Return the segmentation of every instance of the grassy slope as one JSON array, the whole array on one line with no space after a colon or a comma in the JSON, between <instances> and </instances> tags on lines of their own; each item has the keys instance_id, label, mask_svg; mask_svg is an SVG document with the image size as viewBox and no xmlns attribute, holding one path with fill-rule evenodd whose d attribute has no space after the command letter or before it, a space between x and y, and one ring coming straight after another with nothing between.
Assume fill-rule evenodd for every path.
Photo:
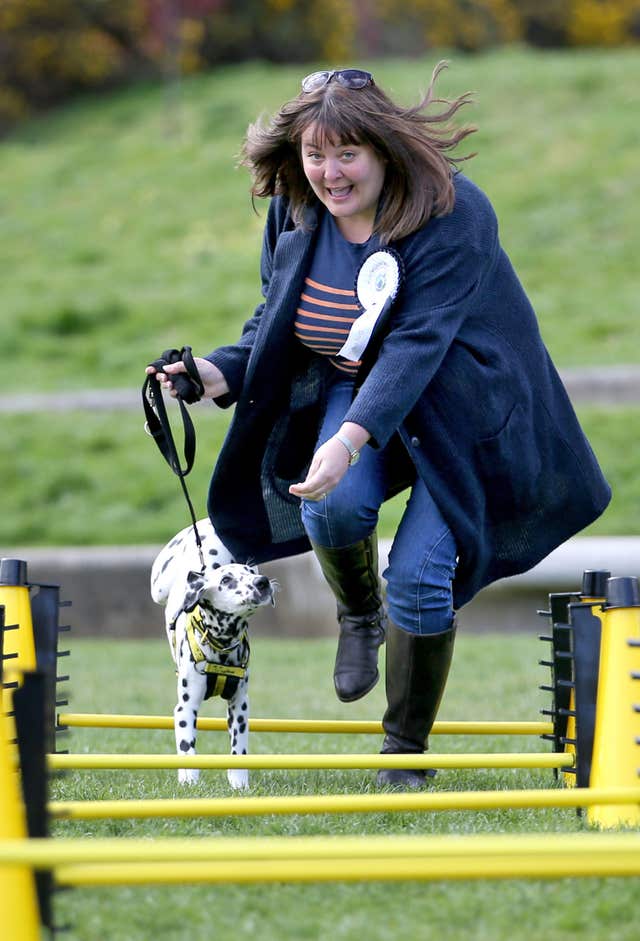
<instances>
[{"instance_id":1,"label":"grassy slope","mask_svg":"<svg viewBox=\"0 0 640 941\"><path fill-rule=\"evenodd\" d=\"M118 414L17 415L2 417L3 434L11 446L0 455L0 545L80 545L160 543L188 522L188 511L177 479L171 473L151 439L143 433L143 415L129 412ZM581 417L614 490L614 499L605 514L588 530L588 534L613 535L637 532L640 501L640 451L630 445L640 420L638 409L614 410L580 409ZM210 470L224 433L228 416L210 406L193 410L199 442L195 467L187 482L198 516L206 516L206 495ZM380 535L390 538L395 530L406 499L401 495L382 507Z\"/></svg>"},{"instance_id":2,"label":"grassy slope","mask_svg":"<svg viewBox=\"0 0 640 941\"><path fill-rule=\"evenodd\" d=\"M563 941L579 936L586 941L633 941L637 936L637 910L640 894L637 880L569 879L551 882L531 881L275 886L83 889L60 895L56 904L59 920L74 926L68 941L144 941L160 935L170 941L204 941L214 934L257 932L264 941L322 941L326 939L386 941L391 938L444 936L453 941L529 941L534 937ZM543 832L560 834L584 830L587 824L571 810L505 811L471 813L339 815L187 820L66 822L55 825L55 835L194 836L353 834L507 833ZM546 652L536 637L537 619L532 611L532 633L514 637L461 635L441 712L442 719L535 719L546 700L536 685L547 680L536 659ZM363 701L345 706L338 703L330 687L334 642L261 640L256 620L252 648L252 713L257 716L336 718L376 718L382 713L384 696L382 683ZM173 706L173 676L165 643L72 641L72 710L170 713ZM54 781L54 797L62 799L184 796L173 772L74 772ZM253 772L251 793L261 795L368 792L372 789L373 772L296 772ZM173 751L172 733L77 730L61 746L76 751ZM380 744L369 736L252 735L252 752L369 752ZM441 771L435 783L436 790L554 787L550 771ZM432 736L431 749L440 752L548 750L536 738ZM206 772L187 796L228 796L224 772ZM225 734L201 733L200 750L226 751ZM223 714L219 699L205 705L204 715ZM284 700L281 689L296 691Z\"/></svg>"},{"instance_id":3,"label":"grassy slope","mask_svg":"<svg viewBox=\"0 0 640 941\"><path fill-rule=\"evenodd\" d=\"M247 122L296 92L299 68L248 65L185 81L173 95L161 88L140 88L78 103L28 125L0 145L0 276L4 290L0 329L5 393L139 386L143 365L163 348L188 342L198 351L233 340L258 299L257 268L264 208L257 217L249 207L247 174L233 165ZM490 194L500 216L503 241L536 306L546 341L560 366L639 361L640 323L634 311L639 279L634 250L639 188L635 157L640 131L629 117L640 96L640 61L632 51L540 54L515 48L477 57L452 56L452 68L440 80L444 95L474 89L479 103L467 116L481 127L471 142L480 155L465 168ZM140 414L3 417L5 448L0 456L0 545L161 540L184 520L179 491L148 440L142 439ZM598 414L586 415L597 451L612 479L627 481L597 531L625 533L637 517L638 458L625 446L624 425L638 424L636 411L602 422ZM376 76L401 100L411 103L426 84L434 60L375 63ZM211 410L200 419L201 444L193 491L202 512L208 472L230 414L209 418Z\"/></svg>"}]
</instances>

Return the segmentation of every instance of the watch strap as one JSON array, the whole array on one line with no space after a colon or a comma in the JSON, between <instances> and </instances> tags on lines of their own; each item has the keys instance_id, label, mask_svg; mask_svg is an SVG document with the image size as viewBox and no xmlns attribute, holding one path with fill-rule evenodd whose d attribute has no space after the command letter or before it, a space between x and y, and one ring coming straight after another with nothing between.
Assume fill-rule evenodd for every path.
<instances>
[{"instance_id":1,"label":"watch strap","mask_svg":"<svg viewBox=\"0 0 640 941\"><path fill-rule=\"evenodd\" d=\"M352 466L359 460L360 452L345 434L339 432L334 435L347 450L350 456L349 465Z\"/></svg>"}]
</instances>

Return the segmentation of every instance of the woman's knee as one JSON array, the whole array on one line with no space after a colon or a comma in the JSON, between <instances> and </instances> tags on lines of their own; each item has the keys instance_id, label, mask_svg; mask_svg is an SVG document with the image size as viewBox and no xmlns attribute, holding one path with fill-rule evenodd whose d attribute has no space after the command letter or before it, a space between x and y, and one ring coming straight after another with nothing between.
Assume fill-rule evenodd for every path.
<instances>
[{"instance_id":1,"label":"woman's knee","mask_svg":"<svg viewBox=\"0 0 640 941\"><path fill-rule=\"evenodd\" d=\"M453 621L452 583L455 572L455 544L448 529L430 550L421 557L415 546L412 551L391 551L390 563L384 574L387 581L387 601L390 617L398 627L413 633L422 634L439 633L450 628Z\"/></svg>"}]
</instances>

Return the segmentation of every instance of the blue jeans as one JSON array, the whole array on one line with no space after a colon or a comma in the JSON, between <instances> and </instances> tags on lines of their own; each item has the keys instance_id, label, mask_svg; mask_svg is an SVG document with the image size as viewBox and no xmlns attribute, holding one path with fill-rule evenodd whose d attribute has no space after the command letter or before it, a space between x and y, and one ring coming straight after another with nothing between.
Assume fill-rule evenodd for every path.
<instances>
[{"instance_id":1,"label":"blue jeans","mask_svg":"<svg viewBox=\"0 0 640 941\"><path fill-rule=\"evenodd\" d=\"M456 563L457 549L451 532L423 481L418 477L412 488L389 555L389 565L383 573L387 583L387 602L390 618L400 629L417 634L436 634L447 630L453 625L452 586ZM374 531L387 487L387 456L385 450L364 446L358 463L349 469L338 486L321 501L303 501L301 511L303 524L310 539L318 545L335 548L351 545L366 538ZM318 447L338 431L351 402L353 383L351 379L336 378L329 388L326 413L318 440Z\"/></svg>"}]
</instances>

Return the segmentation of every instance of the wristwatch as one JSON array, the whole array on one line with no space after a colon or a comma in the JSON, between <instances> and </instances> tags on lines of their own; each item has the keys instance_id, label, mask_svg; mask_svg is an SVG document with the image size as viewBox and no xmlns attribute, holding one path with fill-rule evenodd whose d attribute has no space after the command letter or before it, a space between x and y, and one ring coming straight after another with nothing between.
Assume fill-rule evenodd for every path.
<instances>
[{"instance_id":1,"label":"wristwatch","mask_svg":"<svg viewBox=\"0 0 640 941\"><path fill-rule=\"evenodd\" d=\"M358 461L360 457L360 452L352 443L346 435L338 433L335 436L347 450L350 456L349 466L354 466Z\"/></svg>"}]
</instances>

